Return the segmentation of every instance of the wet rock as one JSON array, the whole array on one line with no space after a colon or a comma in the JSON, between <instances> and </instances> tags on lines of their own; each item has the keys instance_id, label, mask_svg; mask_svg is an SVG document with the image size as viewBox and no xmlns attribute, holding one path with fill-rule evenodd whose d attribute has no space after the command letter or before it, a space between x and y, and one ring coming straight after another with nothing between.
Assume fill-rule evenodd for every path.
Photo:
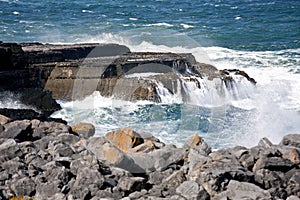
<instances>
[{"instance_id":1,"label":"wet rock","mask_svg":"<svg viewBox=\"0 0 300 200\"><path fill-rule=\"evenodd\" d=\"M212 161L212 158L208 156L205 156L200 153L195 149L191 149L188 155L189 169L191 170L195 168L196 166L200 166L210 162Z\"/></svg>"},{"instance_id":2,"label":"wet rock","mask_svg":"<svg viewBox=\"0 0 300 200\"><path fill-rule=\"evenodd\" d=\"M245 182L241 182L233 180L231 180L228 185L226 191L214 196L214 199L246 199L271 199L271 196L269 192L260 188L257 186L253 184Z\"/></svg>"},{"instance_id":3,"label":"wet rock","mask_svg":"<svg viewBox=\"0 0 300 200\"><path fill-rule=\"evenodd\" d=\"M144 142L140 135L131 129L119 129L117 130L106 134L106 138L113 144L121 150L124 151L126 151L130 149L143 143Z\"/></svg>"},{"instance_id":4,"label":"wet rock","mask_svg":"<svg viewBox=\"0 0 300 200\"><path fill-rule=\"evenodd\" d=\"M300 134L288 134L290 135L285 135L281 141L279 145L286 145L293 146L299 148L300 148Z\"/></svg>"},{"instance_id":5,"label":"wet rock","mask_svg":"<svg viewBox=\"0 0 300 200\"><path fill-rule=\"evenodd\" d=\"M210 199L210 197L209 195L202 186L199 186L196 182L192 181L186 181L184 182L176 188L176 192L187 199L192 200L206 200Z\"/></svg>"},{"instance_id":6,"label":"wet rock","mask_svg":"<svg viewBox=\"0 0 300 200\"><path fill-rule=\"evenodd\" d=\"M19 181L13 182L10 186L10 187L14 195L17 196L21 197L22 196L33 196L35 195L35 191L36 185L34 182L34 181L27 177L25 177L18 180Z\"/></svg>"},{"instance_id":7,"label":"wet rock","mask_svg":"<svg viewBox=\"0 0 300 200\"><path fill-rule=\"evenodd\" d=\"M93 125L89 123L78 122L73 124L72 124L71 128L73 132L77 133L80 136L86 139L90 138L90 137L94 136L95 132L95 128L94 125Z\"/></svg>"}]
</instances>

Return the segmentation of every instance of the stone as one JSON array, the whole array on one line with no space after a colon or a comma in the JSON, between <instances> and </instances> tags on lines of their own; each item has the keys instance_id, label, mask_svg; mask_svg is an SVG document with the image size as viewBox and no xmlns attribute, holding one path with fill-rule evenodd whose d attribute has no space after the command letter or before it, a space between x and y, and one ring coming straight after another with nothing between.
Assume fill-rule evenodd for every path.
<instances>
[{"instance_id":1,"label":"stone","mask_svg":"<svg viewBox=\"0 0 300 200\"><path fill-rule=\"evenodd\" d=\"M196 182L192 181L185 181L176 188L176 192L187 199L192 200L206 200L210 199L210 197L209 195L202 186L199 186Z\"/></svg>"},{"instance_id":2,"label":"stone","mask_svg":"<svg viewBox=\"0 0 300 200\"><path fill-rule=\"evenodd\" d=\"M300 163L300 153L299 149L293 148L289 150L285 153L284 153L282 157L289 160L293 163L297 164Z\"/></svg>"},{"instance_id":3,"label":"stone","mask_svg":"<svg viewBox=\"0 0 300 200\"><path fill-rule=\"evenodd\" d=\"M36 127L33 131L33 137L38 139L42 138L46 136L51 136L55 137L59 135L59 134L66 133L70 133L71 129L72 128L63 123L52 121L49 122L45 121L39 123L38 127Z\"/></svg>"},{"instance_id":4,"label":"stone","mask_svg":"<svg viewBox=\"0 0 300 200\"><path fill-rule=\"evenodd\" d=\"M162 189L164 193L165 191L164 196L174 194L176 189L180 184L186 180L185 174L181 171L179 170L172 173L172 174L165 179L163 180L161 189Z\"/></svg>"},{"instance_id":5,"label":"stone","mask_svg":"<svg viewBox=\"0 0 300 200\"><path fill-rule=\"evenodd\" d=\"M218 200L225 199L271 199L271 196L269 192L265 190L264 190L257 186L251 183L235 181L236 180L231 180L228 185L227 188L227 190L214 196L214 199Z\"/></svg>"},{"instance_id":6,"label":"stone","mask_svg":"<svg viewBox=\"0 0 300 200\"><path fill-rule=\"evenodd\" d=\"M21 156L23 154L19 147L17 143L14 139L7 139L1 144L0 145L0 155L5 155L10 159L15 158L17 156Z\"/></svg>"},{"instance_id":7,"label":"stone","mask_svg":"<svg viewBox=\"0 0 300 200\"><path fill-rule=\"evenodd\" d=\"M157 185L161 184L163 181L164 180L168 177L173 173L173 170L171 169L167 169L167 170L160 172L161 171L156 171L149 173L149 179L148 181L150 184Z\"/></svg>"},{"instance_id":8,"label":"stone","mask_svg":"<svg viewBox=\"0 0 300 200\"><path fill-rule=\"evenodd\" d=\"M1 133L0 132L0 137L5 138L11 138L15 139L19 141L25 141L30 140L31 136L32 138L31 122L28 120L25 120L21 121L15 121L8 123L4 125L5 130Z\"/></svg>"},{"instance_id":9,"label":"stone","mask_svg":"<svg viewBox=\"0 0 300 200\"><path fill-rule=\"evenodd\" d=\"M0 125L2 125L2 126L12 121L11 120L11 119L5 116L0 114Z\"/></svg>"},{"instance_id":10,"label":"stone","mask_svg":"<svg viewBox=\"0 0 300 200\"><path fill-rule=\"evenodd\" d=\"M145 186L145 179L141 177L121 177L119 180L117 187L121 190L127 192L131 193L135 191L141 191Z\"/></svg>"},{"instance_id":11,"label":"stone","mask_svg":"<svg viewBox=\"0 0 300 200\"><path fill-rule=\"evenodd\" d=\"M285 200L300 200L300 198L294 195L292 195L290 196Z\"/></svg>"},{"instance_id":12,"label":"stone","mask_svg":"<svg viewBox=\"0 0 300 200\"><path fill-rule=\"evenodd\" d=\"M66 133L62 133L58 135L58 137L57 135L55 139L56 139L60 141L65 144L70 145L74 144L80 141L80 137L77 136L73 134Z\"/></svg>"},{"instance_id":13,"label":"stone","mask_svg":"<svg viewBox=\"0 0 300 200\"><path fill-rule=\"evenodd\" d=\"M293 146L299 148L300 148L300 134L287 134L289 135L285 135L281 141L279 145L284 145Z\"/></svg>"},{"instance_id":14,"label":"stone","mask_svg":"<svg viewBox=\"0 0 300 200\"><path fill-rule=\"evenodd\" d=\"M36 186L34 182L34 181L27 177L23 177L25 178L22 178L17 181L12 183L10 187L13 193L17 196L33 196L35 194Z\"/></svg>"},{"instance_id":15,"label":"stone","mask_svg":"<svg viewBox=\"0 0 300 200\"><path fill-rule=\"evenodd\" d=\"M93 124L81 122L78 122L71 125L71 127L72 131L78 134L79 136L84 138L87 139L93 136L94 136L95 132L95 128Z\"/></svg>"},{"instance_id":16,"label":"stone","mask_svg":"<svg viewBox=\"0 0 300 200\"><path fill-rule=\"evenodd\" d=\"M143 143L131 149L130 148L130 152L139 153L146 153L153 152L156 148L157 150L157 146L153 143L155 142L149 141L147 141Z\"/></svg>"},{"instance_id":17,"label":"stone","mask_svg":"<svg viewBox=\"0 0 300 200\"><path fill-rule=\"evenodd\" d=\"M286 180L285 181L285 176L283 172L277 171L271 171L267 169L261 169L255 172L255 182L259 183L264 189L277 188L279 188L283 186Z\"/></svg>"},{"instance_id":18,"label":"stone","mask_svg":"<svg viewBox=\"0 0 300 200\"><path fill-rule=\"evenodd\" d=\"M199 153L196 149L192 149L189 151L188 158L189 166L189 170L191 170L197 166L201 166L202 165L212 161L212 158Z\"/></svg>"},{"instance_id":19,"label":"stone","mask_svg":"<svg viewBox=\"0 0 300 200\"><path fill-rule=\"evenodd\" d=\"M259 141L258 146L261 146L265 148L271 148L273 145L269 139L264 137L265 138L263 138Z\"/></svg>"},{"instance_id":20,"label":"stone","mask_svg":"<svg viewBox=\"0 0 300 200\"><path fill-rule=\"evenodd\" d=\"M293 163L289 160L279 157L260 157L256 162L253 168L253 170L254 172L260 169L265 168L263 169L268 169L272 171L279 171L286 172L293 168L294 167L294 163Z\"/></svg>"},{"instance_id":21,"label":"stone","mask_svg":"<svg viewBox=\"0 0 300 200\"><path fill-rule=\"evenodd\" d=\"M139 199L147 194L147 190L143 189L140 191L133 192L127 196L131 199Z\"/></svg>"},{"instance_id":22,"label":"stone","mask_svg":"<svg viewBox=\"0 0 300 200\"><path fill-rule=\"evenodd\" d=\"M197 149L200 153L204 155L209 155L207 154L211 153L211 147L209 147L205 141L198 135L197 134L193 136L193 137L186 141L185 145L184 143L184 148L191 149Z\"/></svg>"},{"instance_id":23,"label":"stone","mask_svg":"<svg viewBox=\"0 0 300 200\"><path fill-rule=\"evenodd\" d=\"M99 137L97 138L91 138L88 142L87 149L94 153L99 160L108 165L112 165L129 171L135 173L143 173L146 171L143 169L134 162L134 160L127 155L122 151L109 142L105 137Z\"/></svg>"},{"instance_id":24,"label":"stone","mask_svg":"<svg viewBox=\"0 0 300 200\"><path fill-rule=\"evenodd\" d=\"M104 182L104 178L102 174L97 170L88 168L89 167L85 167L83 168L78 170L77 174L76 179L71 189L72 190L82 190L82 188L88 189L89 193L93 196L99 191L102 186Z\"/></svg>"},{"instance_id":25,"label":"stone","mask_svg":"<svg viewBox=\"0 0 300 200\"><path fill-rule=\"evenodd\" d=\"M109 141L121 150L123 151L127 151L143 143L144 141L142 137L137 133L131 129L117 129L116 131L110 132L106 134L106 139L107 137Z\"/></svg>"},{"instance_id":26,"label":"stone","mask_svg":"<svg viewBox=\"0 0 300 200\"><path fill-rule=\"evenodd\" d=\"M195 168L189 172L187 179L197 182L200 185L204 187L207 192L212 196L218 192L222 191L226 189L226 185L228 184L230 180L236 180L246 182L254 182L254 174L250 171L242 167L240 164L224 159L225 160L211 162Z\"/></svg>"},{"instance_id":27,"label":"stone","mask_svg":"<svg viewBox=\"0 0 300 200\"><path fill-rule=\"evenodd\" d=\"M166 147L150 153L150 154L154 159L155 160L154 165L155 169L159 171L163 171L163 170L167 169L168 166L182 162L182 164L187 155L187 152L183 149L178 148L174 148L166 146Z\"/></svg>"}]
</instances>

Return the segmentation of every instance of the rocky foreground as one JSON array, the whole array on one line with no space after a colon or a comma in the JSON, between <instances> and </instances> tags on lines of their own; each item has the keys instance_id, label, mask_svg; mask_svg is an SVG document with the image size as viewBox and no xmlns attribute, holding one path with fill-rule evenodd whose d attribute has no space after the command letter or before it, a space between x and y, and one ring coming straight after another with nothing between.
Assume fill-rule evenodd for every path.
<instances>
[{"instance_id":1,"label":"rocky foreground","mask_svg":"<svg viewBox=\"0 0 300 200\"><path fill-rule=\"evenodd\" d=\"M92 124L82 123L77 123L70 126L62 122L35 120L13 120L0 114L0 199L51 199L55 200L90 199L171 199L175 200L208 199L284 199L295 200L300 198L300 134L286 135L277 146L264 137L257 146L250 148L238 147L214 151L197 135L188 140L182 148L178 148L172 145L166 145L149 133L137 133L130 129L119 129L100 137L94 137L95 129Z\"/></svg>"}]
</instances>

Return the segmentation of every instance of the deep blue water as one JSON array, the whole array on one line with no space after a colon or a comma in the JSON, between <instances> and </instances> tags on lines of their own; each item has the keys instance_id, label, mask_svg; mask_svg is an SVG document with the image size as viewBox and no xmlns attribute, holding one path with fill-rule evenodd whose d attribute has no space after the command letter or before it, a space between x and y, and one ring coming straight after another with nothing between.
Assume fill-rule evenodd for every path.
<instances>
[{"instance_id":1,"label":"deep blue water","mask_svg":"<svg viewBox=\"0 0 300 200\"><path fill-rule=\"evenodd\" d=\"M187 1L175 0L171 1L163 0L150 1L144 0L130 0L125 1L111 0L97 0L82 1L76 0L72 1L66 0L57 1L51 0L40 1L36 0L0 0L0 41L15 41L20 42L31 41L54 42L73 42L80 41L88 35L92 37L104 33L116 33L144 27L159 26L183 33L194 39L203 46L218 46L232 49L255 50L274 50L299 48L300 44L300 0L247 0L243 1L233 0L217 0Z\"/></svg>"}]
</instances>

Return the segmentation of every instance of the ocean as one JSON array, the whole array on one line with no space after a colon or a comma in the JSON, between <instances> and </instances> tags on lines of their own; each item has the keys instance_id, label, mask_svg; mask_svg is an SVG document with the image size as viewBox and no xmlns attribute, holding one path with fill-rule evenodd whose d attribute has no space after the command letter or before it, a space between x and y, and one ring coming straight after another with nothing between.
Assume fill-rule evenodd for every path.
<instances>
[{"instance_id":1,"label":"ocean","mask_svg":"<svg viewBox=\"0 0 300 200\"><path fill-rule=\"evenodd\" d=\"M75 1L0 0L0 40L6 42L78 43L98 42L103 43L116 43L128 46L132 51L193 53L198 61L212 64L219 69L237 68L243 70L257 81L256 87L241 81L236 87L236 91L221 97L215 94L209 82L204 82L203 90L198 91L191 85L186 85L186 89L191 93L189 100L184 101L179 94L172 95L164 91L163 85L158 88L163 103L141 102L129 102L100 96L97 92L83 100L71 102L59 102L63 109L53 114L53 117L61 117L71 123L77 121L85 121L93 123L96 127L96 134L101 135L119 127L129 127L139 132L144 131L152 133L166 143L182 145L186 139L197 133L216 149L237 145L254 146L263 136L277 144L284 134L300 133L300 1L296 0L247 0L243 1L231 0L199 1L159 0L155 1L137 0L126 1L106 0ZM0 107L23 107L14 96L0 100Z\"/></svg>"}]
</instances>

